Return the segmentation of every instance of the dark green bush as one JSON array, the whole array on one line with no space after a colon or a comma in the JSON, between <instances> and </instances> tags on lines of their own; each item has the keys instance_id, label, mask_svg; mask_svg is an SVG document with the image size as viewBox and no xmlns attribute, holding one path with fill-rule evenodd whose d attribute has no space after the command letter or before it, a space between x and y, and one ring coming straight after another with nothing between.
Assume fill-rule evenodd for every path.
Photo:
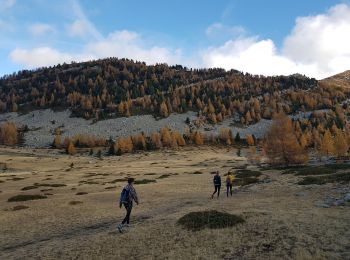
<instances>
[{"instance_id":1,"label":"dark green bush","mask_svg":"<svg viewBox=\"0 0 350 260\"><path fill-rule=\"evenodd\" d=\"M244 222L244 219L238 216L227 213L220 212L213 210L210 211L194 212L189 213L182 217L178 220L178 224L179 224L188 230L194 231L198 231L204 229L204 228L217 229L225 228L233 226Z\"/></svg>"}]
</instances>

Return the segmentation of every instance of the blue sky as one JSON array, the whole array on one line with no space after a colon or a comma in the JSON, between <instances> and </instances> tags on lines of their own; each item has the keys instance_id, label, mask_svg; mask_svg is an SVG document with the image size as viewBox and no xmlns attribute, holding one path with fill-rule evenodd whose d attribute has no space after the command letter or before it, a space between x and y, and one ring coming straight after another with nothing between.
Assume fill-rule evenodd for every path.
<instances>
[{"instance_id":1,"label":"blue sky","mask_svg":"<svg viewBox=\"0 0 350 260\"><path fill-rule=\"evenodd\" d=\"M22 69L28 69L66 62L87 60L112 56L131 58L149 63L164 62L171 64L179 63L192 67L222 67L226 69L233 68L252 73L268 75L300 73L317 78L322 78L349 69L350 59L350 10L349 1L311 0L306 1L256 0L225 0L211 1L189 0L165 1L157 0L139 1L101 0L97 1L89 0L0 0L0 76Z\"/></svg>"}]
</instances>

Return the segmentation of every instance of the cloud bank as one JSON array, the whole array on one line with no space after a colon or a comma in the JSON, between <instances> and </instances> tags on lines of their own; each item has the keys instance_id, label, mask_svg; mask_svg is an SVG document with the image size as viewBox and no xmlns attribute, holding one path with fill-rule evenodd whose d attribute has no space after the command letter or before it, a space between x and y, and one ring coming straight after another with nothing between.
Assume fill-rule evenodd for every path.
<instances>
[{"instance_id":1,"label":"cloud bank","mask_svg":"<svg viewBox=\"0 0 350 260\"><path fill-rule=\"evenodd\" d=\"M287 75L295 73L301 73L311 77L322 78L350 69L350 6L344 4L340 4L331 8L324 14L314 16L302 17L297 18L295 25L292 31L284 40L283 47L279 51L271 39L260 39L256 36L252 37L240 37L227 41L223 45L216 47L211 47L201 52L203 64L207 67L222 67L226 69L232 68L255 74L272 75Z\"/></svg>"}]
</instances>

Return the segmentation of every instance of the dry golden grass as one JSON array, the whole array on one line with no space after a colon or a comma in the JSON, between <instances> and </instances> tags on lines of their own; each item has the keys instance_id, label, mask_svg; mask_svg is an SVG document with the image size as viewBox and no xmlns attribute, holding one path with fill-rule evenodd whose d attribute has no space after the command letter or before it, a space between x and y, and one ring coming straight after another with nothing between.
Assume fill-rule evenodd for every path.
<instances>
[{"instance_id":1,"label":"dry golden grass","mask_svg":"<svg viewBox=\"0 0 350 260\"><path fill-rule=\"evenodd\" d=\"M350 259L350 253L350 209L346 207L321 208L315 207L315 202L334 193L339 184L301 186L296 184L302 177L271 170L263 171L259 179L270 178L272 182L248 185L242 188L236 188L233 197L226 198L223 185L220 199L209 199L212 191L212 171L219 170L222 176L230 170L235 171L246 166L247 162L245 158L236 156L236 151L225 149L202 147L198 149L186 148L176 151L164 151L136 154L130 154L119 157L105 157L101 160L87 156L77 156L59 155L56 151L16 149L1 148L0 161L7 164L7 170L0 174L0 206L0 259L30 258L53 259L229 259ZM219 229L206 229L194 232L188 231L177 224L177 220L189 212L215 210L241 216L246 222L229 228ZM118 207L118 200L121 189L125 183L117 180L123 180L128 176L132 176L139 180L157 180L153 183L135 185L140 197L140 205L134 207L131 220L132 226L128 232L120 235L115 228L126 212ZM25 191L20 190L35 183L51 185L57 183L68 185L60 187L50 187L53 195L43 200L19 202L18 205L29 206L24 210L12 211L18 202L7 202L8 198L21 194L41 193L38 189ZM87 192L85 196L76 196L76 192ZM248 166L249 170L257 170L256 167ZM15 182L11 178L21 178ZM197 171L203 174L192 174ZM49 176L50 180L43 180Z\"/></svg>"}]
</instances>

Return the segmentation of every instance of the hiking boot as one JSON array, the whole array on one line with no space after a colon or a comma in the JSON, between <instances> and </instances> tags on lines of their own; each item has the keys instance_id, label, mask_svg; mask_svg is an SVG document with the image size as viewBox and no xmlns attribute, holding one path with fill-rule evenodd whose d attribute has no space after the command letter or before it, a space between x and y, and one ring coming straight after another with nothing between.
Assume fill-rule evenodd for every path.
<instances>
[{"instance_id":1,"label":"hiking boot","mask_svg":"<svg viewBox=\"0 0 350 260\"><path fill-rule=\"evenodd\" d=\"M117 227L119 232L122 233L123 231L123 225L121 224L120 223Z\"/></svg>"}]
</instances>

